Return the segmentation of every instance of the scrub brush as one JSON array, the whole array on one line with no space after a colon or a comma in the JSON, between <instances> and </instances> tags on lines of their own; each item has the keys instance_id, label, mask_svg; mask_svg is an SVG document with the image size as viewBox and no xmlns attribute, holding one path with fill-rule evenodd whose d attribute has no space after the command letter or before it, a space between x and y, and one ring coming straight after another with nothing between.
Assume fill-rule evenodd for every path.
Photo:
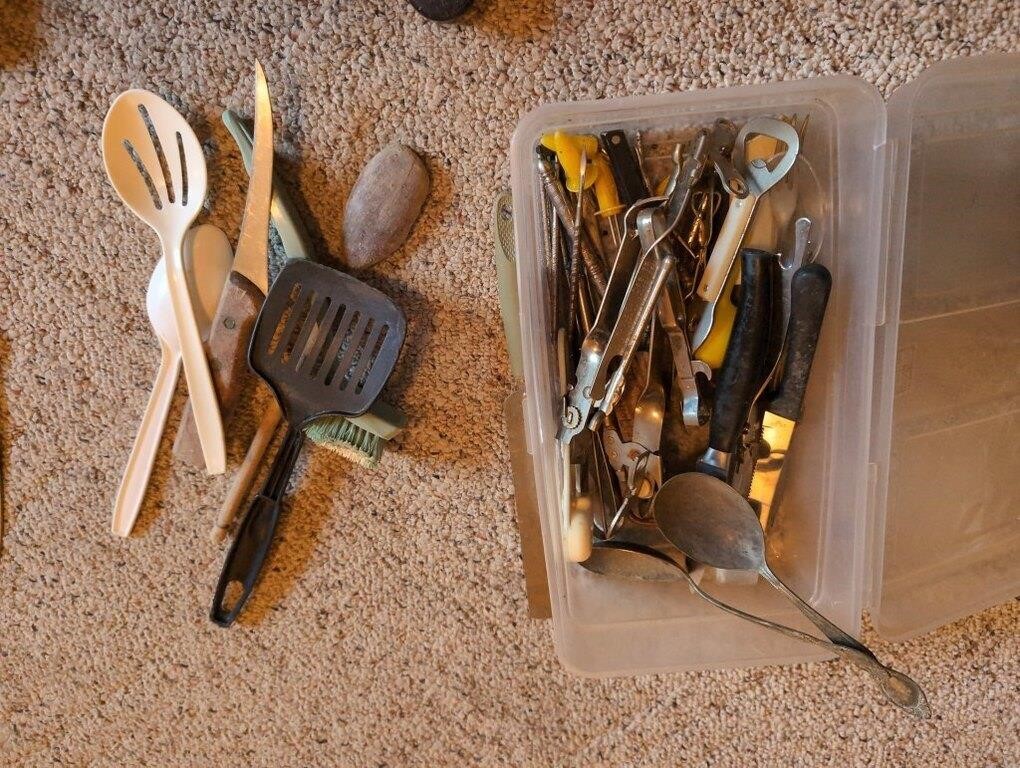
<instances>
[{"instance_id":1,"label":"scrub brush","mask_svg":"<svg viewBox=\"0 0 1020 768\"><path fill-rule=\"evenodd\" d=\"M386 442L399 434L406 425L406 417L403 412L381 401L377 401L371 410L356 418L356 422L344 417L325 417L315 421L304 428L305 435L314 442L368 469L375 468L380 461Z\"/></svg>"}]
</instances>

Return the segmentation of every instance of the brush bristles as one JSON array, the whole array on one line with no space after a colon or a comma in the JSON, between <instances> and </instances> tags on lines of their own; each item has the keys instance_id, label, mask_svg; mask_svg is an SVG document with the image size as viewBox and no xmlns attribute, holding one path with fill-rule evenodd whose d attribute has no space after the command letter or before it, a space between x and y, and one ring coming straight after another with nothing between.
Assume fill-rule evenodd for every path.
<instances>
[{"instance_id":1,"label":"brush bristles","mask_svg":"<svg viewBox=\"0 0 1020 768\"><path fill-rule=\"evenodd\" d=\"M375 468L380 461L386 440L356 425L344 417L337 416L318 420L306 427L304 431L307 437L315 443L335 452L355 463L369 469Z\"/></svg>"}]
</instances>

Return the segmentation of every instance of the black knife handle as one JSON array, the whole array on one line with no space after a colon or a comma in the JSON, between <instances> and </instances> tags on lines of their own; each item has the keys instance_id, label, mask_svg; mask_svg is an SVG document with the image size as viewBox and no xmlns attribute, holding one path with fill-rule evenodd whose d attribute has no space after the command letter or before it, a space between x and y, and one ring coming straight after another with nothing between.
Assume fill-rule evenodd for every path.
<instances>
[{"instance_id":1,"label":"black knife handle","mask_svg":"<svg viewBox=\"0 0 1020 768\"><path fill-rule=\"evenodd\" d=\"M716 390L715 403L709 433L709 446L717 451L730 454L736 449L752 403L761 385L765 360L767 352L773 300L773 290L777 280L779 266L778 255L755 249L744 249L741 253L742 268L740 298L732 331L719 374Z\"/></svg>"},{"instance_id":2,"label":"black knife handle","mask_svg":"<svg viewBox=\"0 0 1020 768\"><path fill-rule=\"evenodd\" d=\"M603 148L609 160L620 199L625 205L629 206L650 196L637 158L631 147L625 131L616 130L603 133L600 137Z\"/></svg>"},{"instance_id":3,"label":"black knife handle","mask_svg":"<svg viewBox=\"0 0 1020 768\"><path fill-rule=\"evenodd\" d=\"M769 406L770 411L790 420L797 421L801 415L806 388L831 288L832 279L829 270L821 264L813 263L799 268L792 278L790 315L784 344L785 356L781 378Z\"/></svg>"}]
</instances>

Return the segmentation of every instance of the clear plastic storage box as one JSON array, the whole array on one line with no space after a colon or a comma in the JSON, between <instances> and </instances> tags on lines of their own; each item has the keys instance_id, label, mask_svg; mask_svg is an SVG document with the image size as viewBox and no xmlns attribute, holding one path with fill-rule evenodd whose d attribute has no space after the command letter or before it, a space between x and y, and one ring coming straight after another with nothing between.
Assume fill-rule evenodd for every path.
<instances>
[{"instance_id":1,"label":"clear plastic storage box","mask_svg":"<svg viewBox=\"0 0 1020 768\"><path fill-rule=\"evenodd\" d=\"M868 610L883 637L901 640L1020 593L1020 202L1020 56L992 56L943 62L895 92L886 104L875 89L859 79L841 76L747 87L541 106L522 119L513 138L511 159L526 390L526 433L537 485L558 655L570 670L587 675L615 675L822 659L825 653L727 616L696 598L683 583L628 582L591 573L563 559L557 431L560 411L540 229L541 187L532 163L537 142L547 131L680 130L727 117L739 122L753 115L811 115L803 151L823 188L825 237L819 259L833 274L833 289L805 405L784 479L786 486L770 537L770 560L778 573L812 604L851 633L859 631L862 610ZM804 628L801 616L767 585L709 585L716 596L777 621Z\"/></svg>"}]
</instances>

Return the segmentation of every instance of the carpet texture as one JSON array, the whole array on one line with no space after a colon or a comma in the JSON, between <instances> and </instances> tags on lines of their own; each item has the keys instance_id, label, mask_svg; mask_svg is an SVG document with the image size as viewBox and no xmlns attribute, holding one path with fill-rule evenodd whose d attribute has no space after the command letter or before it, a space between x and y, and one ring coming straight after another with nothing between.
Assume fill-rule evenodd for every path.
<instances>
[{"instance_id":1,"label":"carpet texture","mask_svg":"<svg viewBox=\"0 0 1020 768\"><path fill-rule=\"evenodd\" d=\"M904 644L888 645L865 630L879 655L925 682L936 716L919 725L880 703L864 675L835 663L599 681L572 679L555 660L548 624L527 620L501 405L509 387L488 228L494 189L508 184L508 142L520 115L543 101L684 90L845 72L862 77L886 93L944 57L1017 50L1020 13L1015 2L718 3L481 1L456 24L430 24L403 1L305 3L282 0L185 3L0 0L0 367L6 531L0 556L0 764L7 766L861 765L1017 765L1020 761L1018 604L1002 605ZM144 291L158 252L155 237L122 206L105 177L99 151L102 119L113 96L129 86L153 89L178 106L206 145L210 179L208 220L236 239L247 181L219 114L225 105L251 112L252 57L265 63L275 102L278 150L324 254L340 251L342 203L364 163L384 144L399 139L418 149L430 165L434 191L408 245L366 278L395 297L409 317L408 342L386 397L413 414L413 424L375 472L360 472L322 449L307 452L271 566L242 622L226 632L205 617L224 553L206 538L227 482L172 463L165 440L137 533L125 542L109 534L111 504L151 385L159 354L144 313Z\"/></svg>"}]
</instances>

